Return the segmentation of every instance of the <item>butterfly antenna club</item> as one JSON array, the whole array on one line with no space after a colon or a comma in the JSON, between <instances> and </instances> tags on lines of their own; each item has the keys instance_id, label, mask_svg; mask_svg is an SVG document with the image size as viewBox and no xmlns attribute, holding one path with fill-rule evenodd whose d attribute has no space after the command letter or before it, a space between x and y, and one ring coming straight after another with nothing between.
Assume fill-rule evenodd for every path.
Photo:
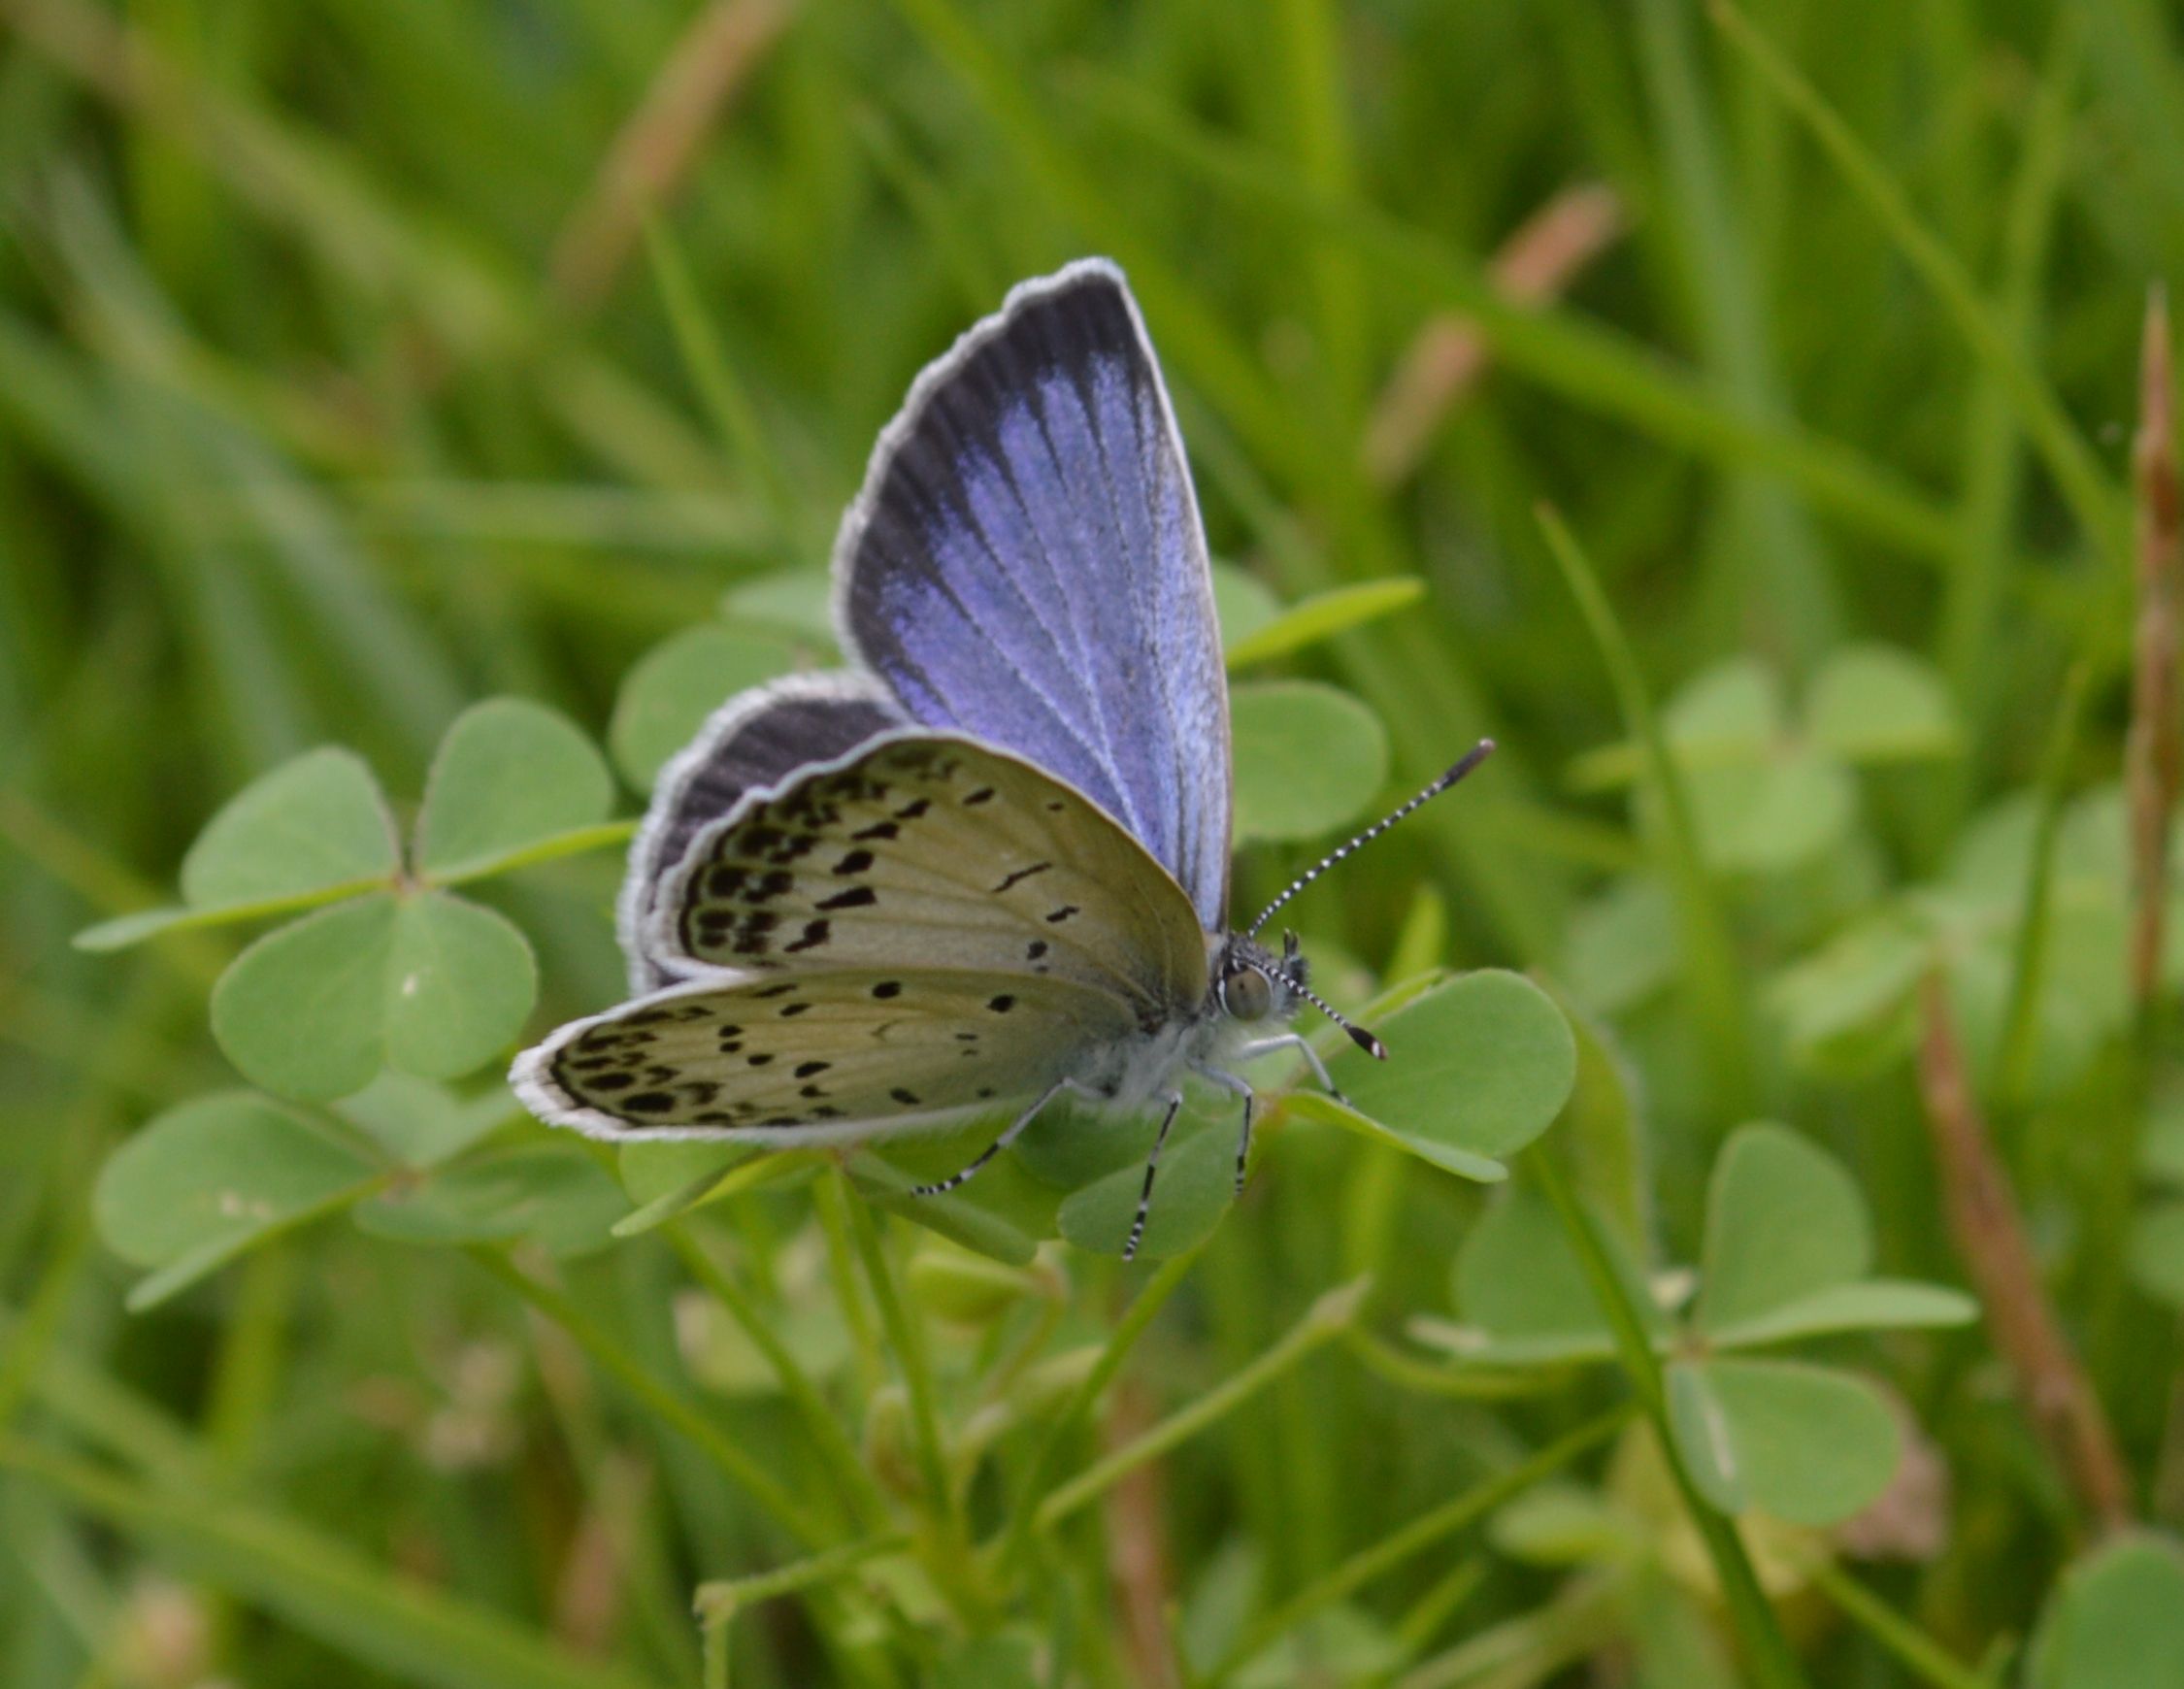
<instances>
[{"instance_id":1,"label":"butterfly antenna club","mask_svg":"<svg viewBox=\"0 0 2184 1689\"><path fill-rule=\"evenodd\" d=\"M1287 981L1288 988L1300 995L1347 1035L1356 1045L1376 1060L1386 1060L1386 1047L1371 1031L1350 1021L1304 984L1293 977Z\"/></svg>"},{"instance_id":2,"label":"butterfly antenna club","mask_svg":"<svg viewBox=\"0 0 2184 1689\"><path fill-rule=\"evenodd\" d=\"M1290 882L1256 917L1245 930L1247 937L1255 937L1270 918L1320 876L1462 780L1497 747L1491 739L1482 739L1474 747L1429 785L1380 820L1359 833ZM1315 997L1310 1000L1340 1022Z\"/></svg>"}]
</instances>

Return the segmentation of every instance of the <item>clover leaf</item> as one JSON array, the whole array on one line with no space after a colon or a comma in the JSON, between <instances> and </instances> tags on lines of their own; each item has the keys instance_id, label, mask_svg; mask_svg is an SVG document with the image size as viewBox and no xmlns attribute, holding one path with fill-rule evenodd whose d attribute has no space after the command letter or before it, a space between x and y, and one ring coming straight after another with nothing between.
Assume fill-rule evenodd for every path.
<instances>
[{"instance_id":1,"label":"clover leaf","mask_svg":"<svg viewBox=\"0 0 2184 1689\"><path fill-rule=\"evenodd\" d=\"M2066 1573L2043 1610L2030 1654L2028 1689L2171 1689L2184 1654L2184 1553L2167 1538L2130 1537L2104 1546Z\"/></svg>"},{"instance_id":2,"label":"clover leaf","mask_svg":"<svg viewBox=\"0 0 2184 1689\"><path fill-rule=\"evenodd\" d=\"M239 1071L261 1088L294 1100L324 1101L359 1091L385 1068L429 1078L451 1078L492 1060L514 1041L536 996L536 970L527 939L501 915L444 888L554 855L621 840L626 829L602 824L612 801L612 777L587 738L558 713L519 699L491 699L467 710L447 730L433 761L408 861L372 771L351 752L330 746L305 754L254 781L213 817L185 857L181 874L183 907L120 917L78 936L84 948L114 948L172 928L306 911L247 946L216 982L211 1010L215 1036Z\"/></svg>"},{"instance_id":3,"label":"clover leaf","mask_svg":"<svg viewBox=\"0 0 2184 1689\"><path fill-rule=\"evenodd\" d=\"M381 1171L371 1159L308 1115L252 1093L233 1090L199 1098L159 1114L116 1150L99 1173L92 1211L101 1238L121 1259L154 1270L128 1297L132 1310L150 1308L265 1239L348 1202L372 1187Z\"/></svg>"},{"instance_id":4,"label":"clover leaf","mask_svg":"<svg viewBox=\"0 0 2184 1689\"><path fill-rule=\"evenodd\" d=\"M1671 1320L1612 1226L1600 1229L1667 1366L1671 1430L1697 1483L1725 1511L1757 1509L1790 1523L1821 1524L1848 1517L1879 1494L1894 1470L1901 1439L1888 1408L1866 1382L1835 1368L1744 1358L1739 1351L1831 1333L1964 1323L1976 1313L1970 1299L1941 1287L1870 1277L1870 1221L1863 1198L1837 1161L1782 1126L1756 1122L1734 1132L1717 1158L1709 1193L1697 1296L1686 1319ZM1513 1190L1473 1229L1458 1256L1453 1286L1463 1324L1414 1321L1413 1336L1477 1367L1513 1368L1605 1362L1613 1353L1612 1337L1564 1232L1543 1201L1521 1187Z\"/></svg>"},{"instance_id":5,"label":"clover leaf","mask_svg":"<svg viewBox=\"0 0 2184 1689\"><path fill-rule=\"evenodd\" d=\"M1474 1178L1499 1179L1501 1159L1528 1145L1553 1121L1571 1095L1576 1073L1576 1045L1569 1022L1547 995L1528 979L1505 970L1479 970L1438 984L1377 1022L1374 1029L1389 1052L1382 1063L1348 1045L1330 1064L1330 1075L1349 1100L1349 1108L1303 1091L1292 1101L1299 1110L1354 1129L1362 1116L1368 1135L1391 1140L1420 1158Z\"/></svg>"},{"instance_id":6,"label":"clover leaf","mask_svg":"<svg viewBox=\"0 0 2184 1689\"><path fill-rule=\"evenodd\" d=\"M2021 793L1991 808L1966 830L1942 875L1847 927L1770 980L1766 997L1787 1036L1792 1054L1807 1069L1834 1076L1860 1076L1907 1054L1916 1033L1915 999L1919 980L1936 971L1947 979L1960 1032L1975 1069L1992 1072L2007 1017L2038 833L2036 794ZM2065 809L2055 834L2046 907L2046 939L2032 999L2031 1099L2055 1095L2071 1084L2129 1023L2132 1010L2125 976L2113 959L2124 951L2130 879L2124 798L2113 784L2083 793ZM2171 989L2184 980L2184 882L2169 891L2168 943L2161 977Z\"/></svg>"},{"instance_id":7,"label":"clover leaf","mask_svg":"<svg viewBox=\"0 0 2184 1689\"><path fill-rule=\"evenodd\" d=\"M368 766L349 750L329 746L305 753L259 778L229 801L205 827L184 857L181 873L182 907L140 911L102 923L77 935L79 948L116 950L174 928L241 919L353 891L389 878L400 866L399 842L383 796Z\"/></svg>"},{"instance_id":8,"label":"clover leaf","mask_svg":"<svg viewBox=\"0 0 2184 1689\"><path fill-rule=\"evenodd\" d=\"M1946 758L1958 752L1961 738L1946 685L1929 663L1895 647L1862 643L1833 651L1812 679L1801 712L1794 714L1776 674L1757 658L1739 657L1694 678L1664 706L1662 726L1685 785L1701 850L1710 865L1724 873L1781 874L1816 861L1847 837L1858 810L1854 770ZM1569 778L1580 789L1618 786L1636 781L1641 761L1637 745L1623 742L1599 748L1573 761Z\"/></svg>"},{"instance_id":9,"label":"clover leaf","mask_svg":"<svg viewBox=\"0 0 2184 1689\"><path fill-rule=\"evenodd\" d=\"M1387 780L1390 757L1387 732L1373 710L1349 694L1315 681L1261 681L1236 686L1230 697L1235 748L1235 829L1239 840L1277 841L1318 837L1358 819Z\"/></svg>"},{"instance_id":10,"label":"clover leaf","mask_svg":"<svg viewBox=\"0 0 2184 1689\"><path fill-rule=\"evenodd\" d=\"M442 885L476 877L559 835L592 826L606 818L612 801L612 780L602 758L585 736L559 713L517 698L485 700L463 712L446 733L433 761L415 829L415 864L420 876Z\"/></svg>"},{"instance_id":11,"label":"clover leaf","mask_svg":"<svg viewBox=\"0 0 2184 1689\"><path fill-rule=\"evenodd\" d=\"M256 941L223 973L212 995L213 1031L222 1049L248 1079L280 1096L325 1101L362 1089L385 1065L425 1077L449 1078L473 1070L514 1040L536 995L535 968L527 939L499 913L446 892L430 891L404 896L381 892L317 911Z\"/></svg>"},{"instance_id":12,"label":"clover leaf","mask_svg":"<svg viewBox=\"0 0 2184 1689\"><path fill-rule=\"evenodd\" d=\"M1678 1448L1703 1494L1721 1510L1735 1514L1756 1507L1790 1524L1833 1524L1867 1506L1887 1487L1901 1454L1901 1435L1886 1404L1864 1382L1836 1369L1791 1362L1712 1359L1671 1363L1667 1371L1671 1425Z\"/></svg>"}]
</instances>

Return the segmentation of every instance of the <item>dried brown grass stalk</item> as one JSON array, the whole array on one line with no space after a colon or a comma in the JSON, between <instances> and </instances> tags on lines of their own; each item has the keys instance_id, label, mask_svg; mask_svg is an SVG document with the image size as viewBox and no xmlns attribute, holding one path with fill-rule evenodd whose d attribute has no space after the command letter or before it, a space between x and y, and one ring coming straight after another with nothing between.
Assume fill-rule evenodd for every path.
<instances>
[{"instance_id":1,"label":"dried brown grass stalk","mask_svg":"<svg viewBox=\"0 0 2184 1689\"><path fill-rule=\"evenodd\" d=\"M1109 1537L1109 1562L1121 1647L1129 1667L1130 1680L1150 1689L1174 1689L1177 1681L1175 1643L1172 1635L1175 1581L1166 1525L1166 1483L1163 1463L1153 1460L1133 1470L1114 1485L1104 1505ZM1153 1425L1157 1415L1143 1384L1124 1379L1116 1388L1102 1438L1108 1449L1123 1446Z\"/></svg>"},{"instance_id":2,"label":"dried brown grass stalk","mask_svg":"<svg viewBox=\"0 0 2184 1689\"><path fill-rule=\"evenodd\" d=\"M2024 1408L2097 1535L2106 1536L2131 1522L2130 1483L2104 1411L2047 1298L2011 1185L1979 1110L1942 980L1937 974L1924 981L1918 1075L1953 1240L1980 1301L1991 1339L2008 1368Z\"/></svg>"},{"instance_id":3,"label":"dried brown grass stalk","mask_svg":"<svg viewBox=\"0 0 2184 1689\"><path fill-rule=\"evenodd\" d=\"M555 1582L550 1627L557 1641L577 1654L595 1658L609 1656L622 1628L631 1563L650 1492L649 1471L642 1461L620 1450L609 1450L590 1477L591 1497L569 1540Z\"/></svg>"},{"instance_id":4,"label":"dried brown grass stalk","mask_svg":"<svg viewBox=\"0 0 2184 1689\"><path fill-rule=\"evenodd\" d=\"M641 101L617 133L584 195L568 216L555 242L548 268L550 284L568 308L580 313L596 306L612 291L648 214L676 190L708 132L721 118L789 19L794 0L714 0L699 11L666 56Z\"/></svg>"},{"instance_id":5,"label":"dried brown grass stalk","mask_svg":"<svg viewBox=\"0 0 2184 1689\"><path fill-rule=\"evenodd\" d=\"M1368 424L1361 449L1362 465L1374 483L1387 487L1403 480L1416 468L1438 427L1465 401L1486 366L1490 348L1473 320L1458 312L1430 317L1413 340L1382 392ZM1572 279L1624 230L1622 203L1612 190L1601 184L1580 184L1558 193L1510 235L1489 264L1489 281L1512 303L1537 305L1558 296Z\"/></svg>"}]
</instances>

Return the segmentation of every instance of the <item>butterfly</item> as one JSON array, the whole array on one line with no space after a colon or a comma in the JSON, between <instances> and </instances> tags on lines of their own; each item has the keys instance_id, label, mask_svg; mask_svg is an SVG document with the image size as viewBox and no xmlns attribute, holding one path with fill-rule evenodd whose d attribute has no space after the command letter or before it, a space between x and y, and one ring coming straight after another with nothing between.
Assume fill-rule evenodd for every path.
<instances>
[{"instance_id":1,"label":"butterfly","mask_svg":"<svg viewBox=\"0 0 2184 1689\"><path fill-rule=\"evenodd\" d=\"M720 1138L785 1147L849 1142L988 1117L1009 1121L989 1147L926 1196L967 1181L1065 1093L1112 1112L1162 1110L1125 1256L1142 1242L1161 1152L1193 1075L1241 1099L1236 1180L1243 1184L1256 1097L1236 1067L1288 1049L1333 1089L1318 1054L1289 1021L1309 1002L1376 1057L1385 1050L1315 996L1294 933L1277 952L1257 938L1268 919L1319 873L1460 778L1493 746L1483 743L1410 802L1301 877L1244 929L1228 927L1232 795L1228 700L1206 541L1174 412L1138 308L1119 268L1088 258L1023 284L922 373L877 445L833 552L834 619L849 669L779 679L731 699L664 772L633 849L617 915L634 999L556 1031L513 1064L512 1085L541 1119L609 1139Z\"/></svg>"}]
</instances>

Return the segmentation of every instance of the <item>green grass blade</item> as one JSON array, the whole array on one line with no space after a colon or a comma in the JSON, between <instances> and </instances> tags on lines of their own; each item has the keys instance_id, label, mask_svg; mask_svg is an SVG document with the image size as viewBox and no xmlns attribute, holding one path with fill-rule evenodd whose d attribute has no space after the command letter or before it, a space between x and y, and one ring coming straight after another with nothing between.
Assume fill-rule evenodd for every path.
<instances>
[{"instance_id":1,"label":"green grass blade","mask_svg":"<svg viewBox=\"0 0 2184 1689\"><path fill-rule=\"evenodd\" d=\"M445 1689L655 1689L650 1680L619 1666L585 1661L501 1616L384 1571L337 1540L229 1497L209 1507L198 1494L151 1490L91 1465L11 1436L0 1436L0 1467L46 1486L75 1508L173 1559L179 1568L270 1612L365 1665L406 1682Z\"/></svg>"},{"instance_id":2,"label":"green grass blade","mask_svg":"<svg viewBox=\"0 0 2184 1689\"><path fill-rule=\"evenodd\" d=\"M1844 181L1878 220L1983 368L1990 370L2009 394L2025 429L2091 545L2120 565L2129 558L2128 508L2118 487L2019 345L2014 345L1961 262L1918 217L1902 188L1798 68L1733 5L1713 0L1712 15L1724 33L1797 116Z\"/></svg>"},{"instance_id":3,"label":"green grass blade","mask_svg":"<svg viewBox=\"0 0 2184 1689\"><path fill-rule=\"evenodd\" d=\"M1301 187L1279 164L1191 123L1113 80L1082 72L1062 85L1078 103L1173 157L1196 181L1277 221L1292 237L1306 242L1336 236L1358 244L1377 268L1474 321L1504 366L1580 409L1613 418L1655 440L1715 463L1776 473L1840 519L1937 565L1953 543L1950 520L1931 498L1849 447L1804 429L1737 415L1680 369L1624 333L1565 311L1523 308L1503 297L1478 269L1437 238L1360 204L1330 202Z\"/></svg>"},{"instance_id":4,"label":"green grass blade","mask_svg":"<svg viewBox=\"0 0 2184 1689\"><path fill-rule=\"evenodd\" d=\"M1642 0L1637 11L1638 45L1666 161L1668 225L1675 235L1703 354L1728 404L1737 414L1777 427L1790 414L1778 388L1770 331L1743 215L1733 202L1711 91L1700 72L1685 0ZM1736 610L1731 629L1783 647L1801 670L1839 641L1844 612L1832 565L1812 526L1779 479L1742 474L1728 488L1731 526L1713 547L1714 597Z\"/></svg>"},{"instance_id":5,"label":"green grass blade","mask_svg":"<svg viewBox=\"0 0 2184 1689\"><path fill-rule=\"evenodd\" d=\"M1641 745L1645 761L1644 786L1658 821L1654 844L1662 874L1675 891L1693 1010L1711 1054L1722 1090L1720 1109L1731 1120L1746 1113L1756 1099L1755 1043L1746 992L1734 944L1703 860L1686 795L1630 643L1575 539L1556 513L1543 508L1539 516L1549 549L1582 613L1615 689L1627 735Z\"/></svg>"}]
</instances>

